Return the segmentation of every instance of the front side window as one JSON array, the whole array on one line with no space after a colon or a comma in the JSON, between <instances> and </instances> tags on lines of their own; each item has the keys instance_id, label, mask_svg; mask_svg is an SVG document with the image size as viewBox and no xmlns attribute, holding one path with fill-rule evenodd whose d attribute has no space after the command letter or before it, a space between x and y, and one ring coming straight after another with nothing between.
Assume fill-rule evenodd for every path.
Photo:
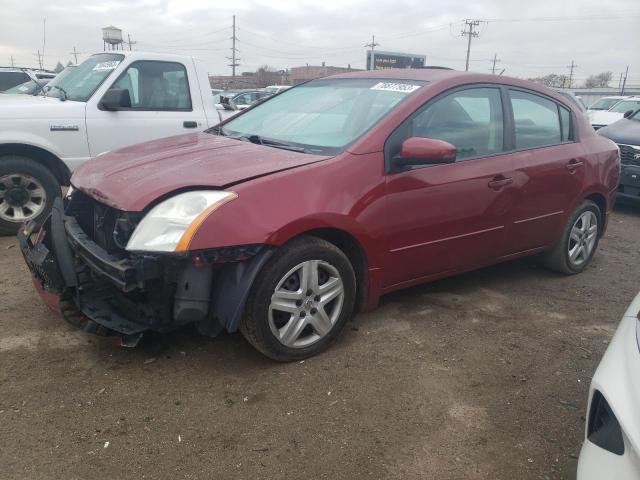
<instances>
[{"instance_id":1,"label":"front side window","mask_svg":"<svg viewBox=\"0 0 640 480\"><path fill-rule=\"evenodd\" d=\"M456 160L463 160L467 158L496 154L503 151L503 119L500 89L487 87L466 89L448 95L429 105L412 118L408 136L426 137L445 141L455 146L457 150Z\"/></svg>"},{"instance_id":2,"label":"front side window","mask_svg":"<svg viewBox=\"0 0 640 480\"><path fill-rule=\"evenodd\" d=\"M125 56L119 54L115 54L105 53L91 56L81 64L74 68L65 70L66 74L57 76L48 85L46 96L59 97L68 100L85 102L92 96L95 91L118 66Z\"/></svg>"},{"instance_id":3,"label":"front side window","mask_svg":"<svg viewBox=\"0 0 640 480\"><path fill-rule=\"evenodd\" d=\"M515 126L516 149L527 149L557 144L562 142L562 134L558 106L555 102L538 95L528 93L517 90L510 90L510 94Z\"/></svg>"},{"instance_id":4,"label":"front side window","mask_svg":"<svg viewBox=\"0 0 640 480\"><path fill-rule=\"evenodd\" d=\"M315 80L285 91L269 99L243 114L227 122L220 134L238 137L250 137L276 141L294 147L299 147L310 153L327 154L337 154L355 141L403 100L419 89L426 82L413 80L396 80L364 78L341 78Z\"/></svg>"},{"instance_id":5,"label":"front side window","mask_svg":"<svg viewBox=\"0 0 640 480\"><path fill-rule=\"evenodd\" d=\"M187 111L191 110L191 101L186 70L182 64L171 62L149 61L139 61L131 64L112 86L111 89L121 89L128 90L131 101L131 110L155 110L159 111L170 110Z\"/></svg>"}]
</instances>

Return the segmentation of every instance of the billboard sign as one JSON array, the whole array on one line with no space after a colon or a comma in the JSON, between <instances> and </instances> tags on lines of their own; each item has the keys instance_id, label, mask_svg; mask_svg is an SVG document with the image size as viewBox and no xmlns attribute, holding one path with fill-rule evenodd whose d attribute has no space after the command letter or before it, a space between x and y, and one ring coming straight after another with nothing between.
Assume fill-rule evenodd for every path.
<instances>
[{"instance_id":1,"label":"billboard sign","mask_svg":"<svg viewBox=\"0 0 640 480\"><path fill-rule=\"evenodd\" d=\"M426 56L413 54L393 52L375 51L373 53L375 65L375 69L405 68L420 68L425 66L426 60ZM372 63L371 58L372 53L371 50L367 50L366 55L366 60L367 70L371 70Z\"/></svg>"}]
</instances>

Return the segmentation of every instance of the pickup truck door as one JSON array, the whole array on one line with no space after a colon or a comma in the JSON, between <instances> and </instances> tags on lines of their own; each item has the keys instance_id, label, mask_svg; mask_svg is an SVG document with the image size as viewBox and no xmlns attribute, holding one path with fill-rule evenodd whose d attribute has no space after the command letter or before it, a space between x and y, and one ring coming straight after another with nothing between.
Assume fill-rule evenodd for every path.
<instances>
[{"instance_id":1,"label":"pickup truck door","mask_svg":"<svg viewBox=\"0 0 640 480\"><path fill-rule=\"evenodd\" d=\"M104 152L143 142L165 137L204 130L208 126L199 85L193 64L153 60L133 61L110 85L108 89L121 89L128 90L131 106L112 111L107 110L100 104L104 91L97 92L87 105L86 120L89 149L92 157Z\"/></svg>"}]
</instances>

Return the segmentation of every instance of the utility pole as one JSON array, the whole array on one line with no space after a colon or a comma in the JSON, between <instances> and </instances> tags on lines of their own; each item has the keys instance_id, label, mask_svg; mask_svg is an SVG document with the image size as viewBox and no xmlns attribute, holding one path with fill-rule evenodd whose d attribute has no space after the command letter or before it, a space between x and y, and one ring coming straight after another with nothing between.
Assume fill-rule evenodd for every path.
<instances>
[{"instance_id":1,"label":"utility pole","mask_svg":"<svg viewBox=\"0 0 640 480\"><path fill-rule=\"evenodd\" d=\"M494 54L494 57L492 61L492 66L491 73L494 74L495 74L496 64L497 63L501 61L501 60L497 58L497 54L498 53Z\"/></svg>"},{"instance_id":2,"label":"utility pole","mask_svg":"<svg viewBox=\"0 0 640 480\"><path fill-rule=\"evenodd\" d=\"M77 51L75 45L73 48L73 52L70 52L70 54L74 55L75 61L76 66L78 64L78 60L77 56L83 52L81 52Z\"/></svg>"},{"instance_id":3,"label":"utility pole","mask_svg":"<svg viewBox=\"0 0 640 480\"><path fill-rule=\"evenodd\" d=\"M626 85L628 74L629 69L629 65L627 65L624 77L622 84L621 95L624 95Z\"/></svg>"},{"instance_id":4,"label":"utility pole","mask_svg":"<svg viewBox=\"0 0 640 480\"><path fill-rule=\"evenodd\" d=\"M365 47L370 47L370 62L369 69L371 70L375 70L375 47L380 45L381 44L375 42L375 35L372 35L372 41L369 43L365 44Z\"/></svg>"},{"instance_id":5,"label":"utility pole","mask_svg":"<svg viewBox=\"0 0 640 480\"><path fill-rule=\"evenodd\" d=\"M15 67L15 63L14 58L13 56L10 56L11 67Z\"/></svg>"},{"instance_id":6,"label":"utility pole","mask_svg":"<svg viewBox=\"0 0 640 480\"><path fill-rule=\"evenodd\" d=\"M232 67L232 84L235 88L236 69L239 65L239 59L236 55L238 51L236 47L236 42L238 39L236 36L236 18L233 14L232 35L231 39L232 41L231 53L232 51L231 57L226 58L232 62L228 66Z\"/></svg>"},{"instance_id":7,"label":"utility pole","mask_svg":"<svg viewBox=\"0 0 640 480\"><path fill-rule=\"evenodd\" d=\"M128 43L130 52L132 49L132 45L134 45L138 42L134 41L132 41L130 37L130 34L127 34L128 41L125 43ZM77 64L77 61L76 62Z\"/></svg>"},{"instance_id":8,"label":"utility pole","mask_svg":"<svg viewBox=\"0 0 640 480\"><path fill-rule=\"evenodd\" d=\"M42 70L43 66L45 53L46 39L46 18L44 18L43 21L43 39L42 56L42 60L40 63L40 67Z\"/></svg>"},{"instance_id":9,"label":"utility pole","mask_svg":"<svg viewBox=\"0 0 640 480\"><path fill-rule=\"evenodd\" d=\"M621 89L622 85L622 81L624 74L625 73L621 72L620 75L618 88Z\"/></svg>"},{"instance_id":10,"label":"utility pole","mask_svg":"<svg viewBox=\"0 0 640 480\"><path fill-rule=\"evenodd\" d=\"M571 65L566 68L569 68L570 69L569 78L569 83L568 88L572 88L572 84L573 78L574 69L578 67L577 66L572 59L571 64Z\"/></svg>"},{"instance_id":11,"label":"utility pole","mask_svg":"<svg viewBox=\"0 0 640 480\"><path fill-rule=\"evenodd\" d=\"M43 60L42 56L40 52L40 50L38 50L36 54L33 54L38 57L39 68L42 69L43 67Z\"/></svg>"},{"instance_id":12,"label":"utility pole","mask_svg":"<svg viewBox=\"0 0 640 480\"><path fill-rule=\"evenodd\" d=\"M468 36L468 42L466 60L466 66L465 70L468 71L469 69L470 54L471 42L472 37L478 37L479 33L473 30L480 25L480 20L475 20L465 19L465 27L461 33L462 36Z\"/></svg>"}]
</instances>

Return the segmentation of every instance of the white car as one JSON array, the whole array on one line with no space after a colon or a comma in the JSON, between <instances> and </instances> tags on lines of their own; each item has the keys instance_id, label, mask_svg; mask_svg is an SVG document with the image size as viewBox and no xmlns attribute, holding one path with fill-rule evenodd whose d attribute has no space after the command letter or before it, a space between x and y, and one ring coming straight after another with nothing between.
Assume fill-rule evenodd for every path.
<instances>
[{"instance_id":1,"label":"white car","mask_svg":"<svg viewBox=\"0 0 640 480\"><path fill-rule=\"evenodd\" d=\"M633 111L634 112L640 109L640 96L632 96L618 102L607 111L591 111L588 113L590 122L594 129L598 129L608 125L624 117L624 114L629 111Z\"/></svg>"},{"instance_id":2,"label":"white car","mask_svg":"<svg viewBox=\"0 0 640 480\"><path fill-rule=\"evenodd\" d=\"M594 375L590 389L585 438L579 458L577 476L578 480L640 480L640 294L638 294L626 312Z\"/></svg>"},{"instance_id":3,"label":"white car","mask_svg":"<svg viewBox=\"0 0 640 480\"><path fill-rule=\"evenodd\" d=\"M622 100L628 98L628 96L607 96L599 99L590 106L588 107L588 111L607 111L617 103Z\"/></svg>"},{"instance_id":4,"label":"white car","mask_svg":"<svg viewBox=\"0 0 640 480\"><path fill-rule=\"evenodd\" d=\"M274 95L291 88L291 86L285 85L272 85L264 88L264 91L269 95Z\"/></svg>"}]
</instances>

